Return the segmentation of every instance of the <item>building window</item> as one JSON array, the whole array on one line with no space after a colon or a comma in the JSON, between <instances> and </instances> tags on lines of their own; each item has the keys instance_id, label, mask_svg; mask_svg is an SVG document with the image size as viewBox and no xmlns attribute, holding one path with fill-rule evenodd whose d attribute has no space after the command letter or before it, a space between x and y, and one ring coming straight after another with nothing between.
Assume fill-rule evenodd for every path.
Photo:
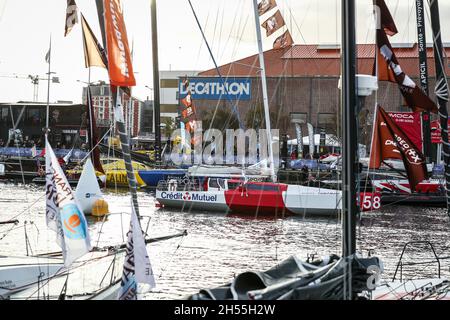
<instances>
[{"instance_id":1,"label":"building window","mask_svg":"<svg viewBox=\"0 0 450 320\"><path fill-rule=\"evenodd\" d=\"M177 79L161 79L160 82L160 87L163 88L178 88L179 82L179 80Z\"/></svg>"},{"instance_id":2,"label":"building window","mask_svg":"<svg viewBox=\"0 0 450 320\"><path fill-rule=\"evenodd\" d=\"M100 98L98 102L97 109L97 118L100 119L104 119L105 113L105 102L103 98Z\"/></svg>"},{"instance_id":3,"label":"building window","mask_svg":"<svg viewBox=\"0 0 450 320\"><path fill-rule=\"evenodd\" d=\"M297 123L307 123L308 121L307 117L307 113L305 112L291 112L290 114L290 118L292 122Z\"/></svg>"},{"instance_id":4,"label":"building window","mask_svg":"<svg viewBox=\"0 0 450 320\"><path fill-rule=\"evenodd\" d=\"M318 128L323 128L327 130L332 130L336 129L337 123L337 118L336 114L332 113L319 113L318 116Z\"/></svg>"},{"instance_id":5,"label":"building window","mask_svg":"<svg viewBox=\"0 0 450 320\"><path fill-rule=\"evenodd\" d=\"M1 122L5 124L9 122L10 122L9 111L7 107L2 107L4 108L0 108L0 118Z\"/></svg>"},{"instance_id":6,"label":"building window","mask_svg":"<svg viewBox=\"0 0 450 320\"><path fill-rule=\"evenodd\" d=\"M100 95L103 96L104 96L105 92L105 87L104 86L100 86Z\"/></svg>"}]
</instances>

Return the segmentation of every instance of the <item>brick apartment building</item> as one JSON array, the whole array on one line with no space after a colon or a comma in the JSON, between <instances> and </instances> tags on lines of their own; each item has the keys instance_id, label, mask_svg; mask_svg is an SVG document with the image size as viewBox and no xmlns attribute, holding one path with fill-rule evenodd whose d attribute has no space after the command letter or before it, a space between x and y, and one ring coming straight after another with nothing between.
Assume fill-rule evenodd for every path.
<instances>
[{"instance_id":1,"label":"brick apartment building","mask_svg":"<svg viewBox=\"0 0 450 320\"><path fill-rule=\"evenodd\" d=\"M91 91L97 126L100 128L100 131L103 135L108 129L112 121L114 121L113 116L113 111L112 98L110 94L110 84L102 83L95 85L91 85ZM141 126L141 110L143 107L143 102L133 97L132 102L131 122L132 126L131 135L136 136L140 134ZM129 123L129 108L130 100L129 96L122 92L122 101L124 118L126 124ZM83 104L87 104L86 97L86 88L83 88Z\"/></svg>"}]
</instances>

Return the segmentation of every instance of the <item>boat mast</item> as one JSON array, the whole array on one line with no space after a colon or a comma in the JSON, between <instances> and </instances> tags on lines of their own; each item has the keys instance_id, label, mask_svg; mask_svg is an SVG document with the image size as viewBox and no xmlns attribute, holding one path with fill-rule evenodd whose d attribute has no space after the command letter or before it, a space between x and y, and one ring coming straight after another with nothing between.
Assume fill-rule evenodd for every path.
<instances>
[{"instance_id":1,"label":"boat mast","mask_svg":"<svg viewBox=\"0 0 450 320\"><path fill-rule=\"evenodd\" d=\"M123 112L121 98L122 94L121 91L121 87L114 86L110 83L110 93L114 110L114 120L116 125L116 129L119 135L122 155L124 162L133 206L139 222L140 217L137 193L137 184L130 153L130 140L127 134ZM102 0L96 0L97 9L100 27L102 34L103 42L105 50L107 50L106 33L104 18L104 12L105 12ZM131 95L131 87L130 89L130 97Z\"/></svg>"},{"instance_id":2,"label":"boat mast","mask_svg":"<svg viewBox=\"0 0 450 320\"><path fill-rule=\"evenodd\" d=\"M45 133L47 136L49 129L49 117L50 91L50 85L51 67L51 34L50 37L50 41L48 55L48 80L47 97L46 116L46 129Z\"/></svg>"},{"instance_id":3,"label":"boat mast","mask_svg":"<svg viewBox=\"0 0 450 320\"><path fill-rule=\"evenodd\" d=\"M277 178L275 174L274 167L274 161L272 140L271 129L268 100L267 88L265 68L264 57L262 45L262 41L258 9L257 0L253 0L254 13L255 19L255 24L257 39L259 54L259 59L261 75L262 88L264 109L265 117L266 131L266 135L268 147L269 157L269 165L271 177L273 182L276 182Z\"/></svg>"},{"instance_id":4,"label":"boat mast","mask_svg":"<svg viewBox=\"0 0 450 320\"><path fill-rule=\"evenodd\" d=\"M340 98L342 110L342 131L343 135L342 144L342 231L343 258L353 255L356 250L356 220L358 213L356 202L356 169L358 168L357 155L357 132L356 112L357 106L356 83L356 68L355 5L355 0L342 1L341 11L342 25L341 68L342 72L341 96ZM349 262L346 268L344 283L344 299L352 300L352 281L351 262Z\"/></svg>"},{"instance_id":5,"label":"boat mast","mask_svg":"<svg viewBox=\"0 0 450 320\"><path fill-rule=\"evenodd\" d=\"M426 95L429 95L428 76L427 53L425 23L424 5L423 0L416 0L416 14L418 37L419 66L420 78L420 82L422 90L424 91ZM430 112L425 111L421 113L422 119L423 152L426 158L426 162L430 163L432 158L431 151L431 140L430 117Z\"/></svg>"},{"instance_id":6,"label":"boat mast","mask_svg":"<svg viewBox=\"0 0 450 320\"><path fill-rule=\"evenodd\" d=\"M95 0L96 2L97 13L99 22L100 29L102 37L102 41L103 47L106 52L107 49L106 36L106 32L104 18L104 8L103 1L105 0Z\"/></svg>"},{"instance_id":7,"label":"boat mast","mask_svg":"<svg viewBox=\"0 0 450 320\"><path fill-rule=\"evenodd\" d=\"M152 50L153 72L153 90L154 98L153 105L154 109L155 137L155 159L158 164L161 160L161 138L160 115L160 88L158 52L157 20L157 13L156 0L151 0L151 20L152 42Z\"/></svg>"},{"instance_id":8,"label":"boat mast","mask_svg":"<svg viewBox=\"0 0 450 320\"><path fill-rule=\"evenodd\" d=\"M435 92L439 106L439 115L440 119L443 153L446 183L447 207L447 214L450 215L450 168L449 164L450 158L450 146L448 138L448 120L447 103L449 99L449 91L446 72L445 74L443 51L443 47L441 35L439 8L438 0L429 0L430 11L431 15L431 22L433 34L433 39L434 55L436 74L436 83Z\"/></svg>"}]
</instances>

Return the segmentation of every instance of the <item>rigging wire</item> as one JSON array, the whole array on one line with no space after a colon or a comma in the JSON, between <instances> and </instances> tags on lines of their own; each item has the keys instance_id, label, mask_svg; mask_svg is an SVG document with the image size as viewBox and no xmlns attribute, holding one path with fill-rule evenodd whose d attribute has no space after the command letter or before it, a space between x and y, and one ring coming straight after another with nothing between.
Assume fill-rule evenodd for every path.
<instances>
[{"instance_id":1,"label":"rigging wire","mask_svg":"<svg viewBox=\"0 0 450 320\"><path fill-rule=\"evenodd\" d=\"M222 84L224 84L224 80L215 59L210 46L207 40L203 30L199 21L196 13L192 5L191 0L188 0L190 6L195 19L200 30L211 57L213 61L218 74L220 79L222 82ZM234 102L230 100L232 99L228 97L228 91L225 86L224 86L227 97L227 101L228 99L232 105L232 110L235 112L239 122L241 128L242 124L240 117L239 112L237 109L237 105L233 103ZM213 118L214 118L218 108L216 108L214 114Z\"/></svg>"}]
</instances>

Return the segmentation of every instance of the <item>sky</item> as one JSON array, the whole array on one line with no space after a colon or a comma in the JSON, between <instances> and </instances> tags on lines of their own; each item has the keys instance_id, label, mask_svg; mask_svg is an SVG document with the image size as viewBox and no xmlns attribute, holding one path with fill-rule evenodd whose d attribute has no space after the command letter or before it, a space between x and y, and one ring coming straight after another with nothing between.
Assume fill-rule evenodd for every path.
<instances>
[{"instance_id":1,"label":"sky","mask_svg":"<svg viewBox=\"0 0 450 320\"><path fill-rule=\"evenodd\" d=\"M0 0L0 92L0 102L33 101L33 85L29 79L13 78L16 74L20 77L35 75L45 78L49 68L44 58L49 46L50 34L52 38L52 70L60 79L60 84L51 84L50 101L66 100L81 103L82 81L88 81L88 70L84 66L81 30L81 24L76 25L68 36L64 38L66 0ZM252 0L191 0L217 63L221 65L257 53L257 47ZM187 0L157 0L158 13L159 70L208 70L214 66ZM278 6L294 39L295 44L334 44L340 42L340 0L277 0ZM134 46L133 66L137 83L132 94L143 101L153 93L145 86L153 87L151 37L150 0L121 0L130 46ZM386 0L400 33L391 39L391 43L416 42L417 34L415 23L415 0ZM373 43L374 37L371 14L372 0L357 0L357 42L362 43ZM78 7L99 39L101 38L96 9L95 0L76 0ZM450 0L440 0L441 22L443 41L450 42L450 20L442 18L450 16ZM107 70L93 67L91 73L91 81L108 80ZM44 102L47 98L47 81L40 80L38 100ZM263 50L271 49L274 37L267 38L263 32ZM427 41L431 40L430 22L427 17Z\"/></svg>"}]
</instances>

